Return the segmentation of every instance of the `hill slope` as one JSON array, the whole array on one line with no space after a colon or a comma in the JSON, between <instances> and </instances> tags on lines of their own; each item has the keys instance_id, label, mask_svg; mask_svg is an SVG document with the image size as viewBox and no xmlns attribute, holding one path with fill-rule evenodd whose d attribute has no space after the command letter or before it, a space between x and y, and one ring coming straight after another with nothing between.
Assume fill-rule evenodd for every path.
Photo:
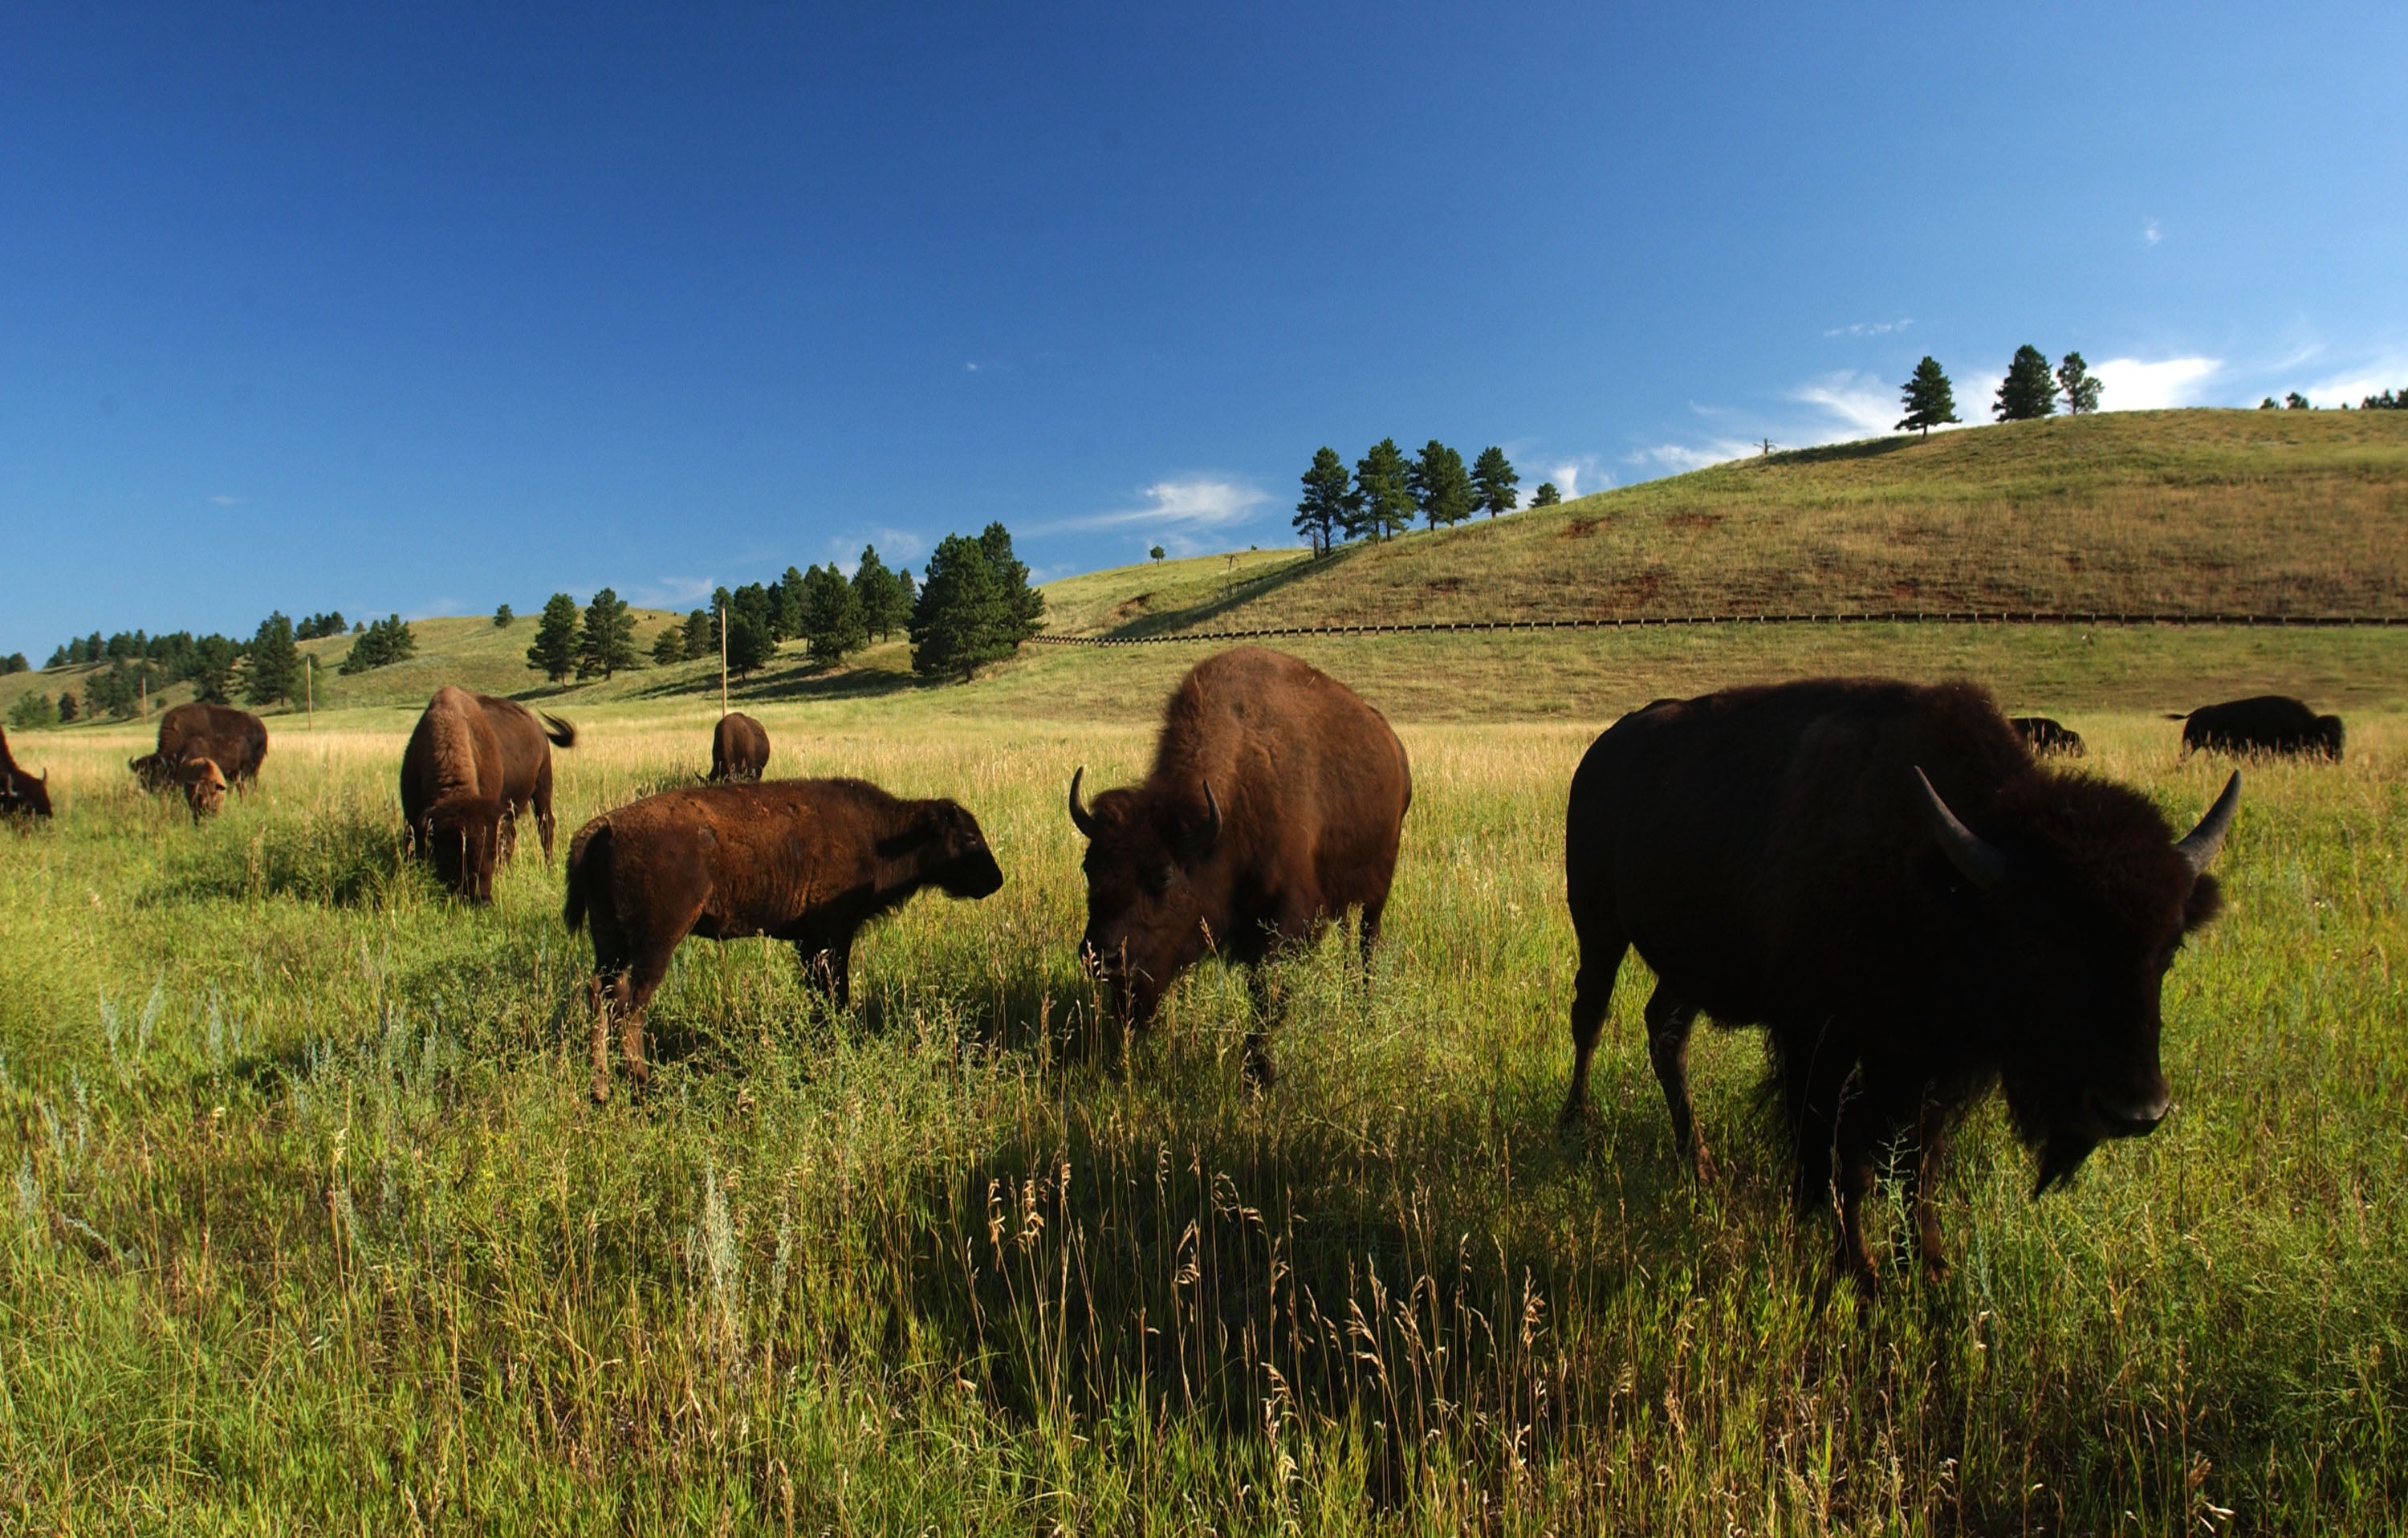
<instances>
[{"instance_id":1,"label":"hill slope","mask_svg":"<svg viewBox=\"0 0 2408 1538\"><path fill-rule=\"evenodd\" d=\"M1889 438L1745 460L1528 511L1343 551L1320 563L1289 551L1168 562L1068 579L1046 589L1056 633L1138 636L1201 627L1910 609L2408 613L2408 412L2186 410L2108 414L1968 429L1925 439Z\"/></svg>"}]
</instances>

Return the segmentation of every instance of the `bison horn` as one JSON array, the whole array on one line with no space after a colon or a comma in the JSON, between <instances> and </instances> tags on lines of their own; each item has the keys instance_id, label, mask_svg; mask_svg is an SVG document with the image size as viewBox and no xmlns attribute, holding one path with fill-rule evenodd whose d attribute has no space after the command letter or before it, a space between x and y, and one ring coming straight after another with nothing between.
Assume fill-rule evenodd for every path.
<instances>
[{"instance_id":1,"label":"bison horn","mask_svg":"<svg viewBox=\"0 0 2408 1538\"><path fill-rule=\"evenodd\" d=\"M2186 858L2195 874L2204 871L2216 856L2236 815L2240 796L2241 775L2235 770L2224 789L2195 828L2177 841L2175 847Z\"/></svg>"},{"instance_id":2,"label":"bison horn","mask_svg":"<svg viewBox=\"0 0 2408 1538\"><path fill-rule=\"evenodd\" d=\"M1952 865L1969 881L1983 890L1995 889L2006 880L2009 871L2006 854L1970 830L1950 810L1918 765L1915 773L1932 833Z\"/></svg>"},{"instance_id":3,"label":"bison horn","mask_svg":"<svg viewBox=\"0 0 2408 1538\"><path fill-rule=\"evenodd\" d=\"M1096 830L1093 816L1081 801L1080 787L1083 772L1082 765L1075 772L1068 790L1068 811L1075 826L1082 835L1092 840Z\"/></svg>"},{"instance_id":4,"label":"bison horn","mask_svg":"<svg viewBox=\"0 0 2408 1538\"><path fill-rule=\"evenodd\" d=\"M1208 852L1215 846L1222 830L1222 812L1208 779L1201 783L1205 808L1205 822L1195 831L1194 845L1198 853Z\"/></svg>"}]
</instances>

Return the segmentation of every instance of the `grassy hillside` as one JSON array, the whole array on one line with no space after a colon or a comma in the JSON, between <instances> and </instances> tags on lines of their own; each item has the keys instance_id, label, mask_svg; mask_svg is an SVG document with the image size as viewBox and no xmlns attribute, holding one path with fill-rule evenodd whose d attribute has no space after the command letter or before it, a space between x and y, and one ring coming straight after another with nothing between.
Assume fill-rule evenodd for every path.
<instances>
[{"instance_id":1,"label":"grassy hillside","mask_svg":"<svg viewBox=\"0 0 2408 1538\"><path fill-rule=\"evenodd\" d=\"M1745 460L1529 511L1342 551L1320 563L1290 551L1161 563L1072 578L1047 590L1056 629L1068 634L1148 635L1200 627L1554 617L1911 609L2408 613L2408 413L2200 410L2107 414L1970 429L1923 439L1890 438Z\"/></svg>"}]
</instances>

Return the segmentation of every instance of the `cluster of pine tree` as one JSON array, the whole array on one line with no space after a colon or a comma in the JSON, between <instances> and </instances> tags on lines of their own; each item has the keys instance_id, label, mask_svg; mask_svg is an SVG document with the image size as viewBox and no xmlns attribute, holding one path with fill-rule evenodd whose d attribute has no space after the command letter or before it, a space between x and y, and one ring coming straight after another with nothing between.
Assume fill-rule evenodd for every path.
<instances>
[{"instance_id":1,"label":"cluster of pine tree","mask_svg":"<svg viewBox=\"0 0 2408 1538\"><path fill-rule=\"evenodd\" d=\"M1045 599L1029 583L1027 568L1016 557L1010 535L1001 523L991 523L978 538L951 534L938 545L924 568L924 579L908 621L913 668L924 677L968 679L978 667L1008 656L1041 628Z\"/></svg>"},{"instance_id":2,"label":"cluster of pine tree","mask_svg":"<svg viewBox=\"0 0 2408 1538\"><path fill-rule=\"evenodd\" d=\"M527 664L556 684L571 678L610 677L615 671L635 668L638 664L634 640L634 618L629 606L608 586L598 591L581 611L570 594L552 594L539 616L536 635L525 654Z\"/></svg>"},{"instance_id":3,"label":"cluster of pine tree","mask_svg":"<svg viewBox=\"0 0 2408 1538\"><path fill-rule=\"evenodd\" d=\"M143 699L177 683L191 683L196 698L222 703L271 704L298 698L302 686L296 628L279 611L263 622L251 640L238 640L214 633L198 637L183 631L153 637L138 630L103 637L97 632L58 647L45 665L45 670L95 664L108 665L86 683L87 713L122 719L138 712ZM59 702L68 710L71 695Z\"/></svg>"},{"instance_id":4,"label":"cluster of pine tree","mask_svg":"<svg viewBox=\"0 0 2408 1538\"><path fill-rule=\"evenodd\" d=\"M1383 438L1357 462L1351 475L1337 450L1322 446L1302 478L1304 493L1292 525L1308 539L1316 556L1328 553L1340 540L1385 539L1410 528L1418 515L1433 528L1455 524L1484 509L1491 517L1518 506L1519 477L1499 447L1485 448L1468 470L1460 453L1433 438L1415 456L1408 457L1393 438ZM1533 504L1543 507L1558 500L1551 484L1540 486Z\"/></svg>"},{"instance_id":5,"label":"cluster of pine tree","mask_svg":"<svg viewBox=\"0 0 2408 1538\"><path fill-rule=\"evenodd\" d=\"M299 641L339 636L358 626L347 623L340 611L308 616L294 625L294 639Z\"/></svg>"},{"instance_id":6,"label":"cluster of pine tree","mask_svg":"<svg viewBox=\"0 0 2408 1538\"><path fill-rule=\"evenodd\" d=\"M728 670L742 677L768 663L783 641L803 640L811 660L833 664L867 646L873 637L882 641L902 626L910 611L915 588L909 568L889 568L873 546L866 546L850 579L834 562L806 569L790 567L777 582L715 590L709 609L694 609L681 625L668 626L655 638L652 659L660 665L719 657L722 649L721 616L724 615Z\"/></svg>"},{"instance_id":7,"label":"cluster of pine tree","mask_svg":"<svg viewBox=\"0 0 2408 1538\"><path fill-rule=\"evenodd\" d=\"M1994 416L2000 422L2034 420L2057 413L2060 395L2069 414L2086 414L2097 411L2103 388L2078 352L2067 353L2052 373L2046 355L2028 343L2016 349L1994 402ZM1905 414L1894 430L1928 432L1933 426L1957 423L1951 381L1936 359L1926 354L1901 390Z\"/></svg>"},{"instance_id":8,"label":"cluster of pine tree","mask_svg":"<svg viewBox=\"0 0 2408 1538\"><path fill-rule=\"evenodd\" d=\"M416 654L416 640L408 622L401 621L396 613L384 620L372 622L357 628L352 644L337 669L346 677L408 660ZM336 629L322 634L341 634L340 617L337 613Z\"/></svg>"}]
</instances>

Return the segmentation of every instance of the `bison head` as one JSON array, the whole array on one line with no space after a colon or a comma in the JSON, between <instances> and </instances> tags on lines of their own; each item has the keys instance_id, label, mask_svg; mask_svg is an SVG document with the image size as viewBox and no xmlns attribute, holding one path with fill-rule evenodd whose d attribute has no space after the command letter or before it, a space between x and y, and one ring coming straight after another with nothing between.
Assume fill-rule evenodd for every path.
<instances>
[{"instance_id":1,"label":"bison head","mask_svg":"<svg viewBox=\"0 0 2408 1538\"><path fill-rule=\"evenodd\" d=\"M947 799L933 803L929 814L908 839L919 856L921 869L936 885L952 897L968 899L983 898L1000 888L1004 877L973 814L957 803Z\"/></svg>"},{"instance_id":2,"label":"bison head","mask_svg":"<svg viewBox=\"0 0 2408 1538\"><path fill-rule=\"evenodd\" d=\"M434 866L439 880L458 896L480 903L490 901L494 870L503 841L506 812L499 801L460 795L439 802L425 812L416 832L420 847Z\"/></svg>"},{"instance_id":3,"label":"bison head","mask_svg":"<svg viewBox=\"0 0 2408 1538\"><path fill-rule=\"evenodd\" d=\"M1970 891L1959 890L1969 970L1961 982L1985 993L1980 1011L1995 1020L1997 1059L2016 1130L2039 1158L2038 1192L2068 1181L2100 1142L2151 1133L2168 1113L2172 1098L2159 1060L2161 984L2186 934L2213 919L2221 904L2217 882L2207 871L2230 828L2241 794L2237 772L2196 827L2178 840L2151 803L2126 788L2071 776L2033 775L2006 786L1990 810L1996 841L1968 829L1918 770L1919 801L1934 841Z\"/></svg>"},{"instance_id":4,"label":"bison head","mask_svg":"<svg viewBox=\"0 0 2408 1538\"><path fill-rule=\"evenodd\" d=\"M1069 792L1069 815L1089 844L1082 864L1088 884L1088 919L1081 949L1082 964L1110 990L1117 1015L1131 1027L1146 1025L1177 973L1202 957L1209 944L1211 907L1198 883L1222 834L1222 810L1208 781L1194 802L1134 787L1099 794L1090 808L1080 801L1081 769L1074 774Z\"/></svg>"},{"instance_id":5,"label":"bison head","mask_svg":"<svg viewBox=\"0 0 2408 1538\"><path fill-rule=\"evenodd\" d=\"M186 760L179 766L178 777L194 822L217 813L222 809L228 784L222 770L212 759L201 757Z\"/></svg>"},{"instance_id":6,"label":"bison head","mask_svg":"<svg viewBox=\"0 0 2408 1538\"><path fill-rule=\"evenodd\" d=\"M172 762L155 752L128 761L128 767L147 791L163 792L177 783L177 766Z\"/></svg>"}]
</instances>

